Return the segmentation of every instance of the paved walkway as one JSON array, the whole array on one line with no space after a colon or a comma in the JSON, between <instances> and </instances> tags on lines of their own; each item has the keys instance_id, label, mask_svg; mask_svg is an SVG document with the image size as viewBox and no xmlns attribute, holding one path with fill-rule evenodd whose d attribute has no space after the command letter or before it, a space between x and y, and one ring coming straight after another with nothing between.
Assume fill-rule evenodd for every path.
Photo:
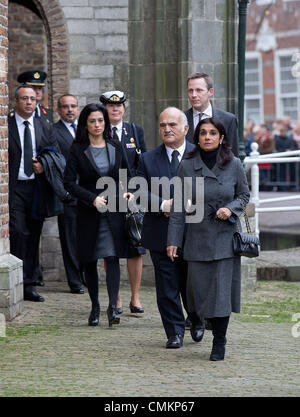
<instances>
[{"instance_id":1,"label":"paved walkway","mask_svg":"<svg viewBox=\"0 0 300 417\"><path fill-rule=\"evenodd\" d=\"M296 338L291 335L292 322L274 323L262 318L261 322L241 320L241 315L233 315L229 328L226 360L222 362L209 362L212 338L211 332L207 331L202 342L195 344L187 331L184 341L184 347L177 350L165 350L165 336L156 304L154 288L142 288L141 299L145 308L145 315L131 315L128 308L130 290L126 287L121 289L125 306L120 325L110 330L107 325L104 306L101 315L101 325L94 328L87 326L89 307L89 295L71 295L65 283L51 282L39 291L47 300L43 303L25 302L25 313L7 326L7 337L0 340L0 396L68 396L133 397L162 397L243 396L299 396L300 390L299 360L300 354L300 337ZM100 288L100 299L103 306L107 305L105 290Z\"/></svg>"}]
</instances>

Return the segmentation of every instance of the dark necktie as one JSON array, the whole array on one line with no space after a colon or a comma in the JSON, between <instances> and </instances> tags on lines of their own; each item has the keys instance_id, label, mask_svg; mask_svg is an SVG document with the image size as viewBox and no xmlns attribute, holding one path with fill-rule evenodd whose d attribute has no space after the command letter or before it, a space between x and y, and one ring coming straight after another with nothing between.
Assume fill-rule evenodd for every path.
<instances>
[{"instance_id":1,"label":"dark necktie","mask_svg":"<svg viewBox=\"0 0 300 417\"><path fill-rule=\"evenodd\" d=\"M114 140L119 141L119 138L117 132L117 127L113 127L112 131L113 129L113 138Z\"/></svg>"},{"instance_id":2,"label":"dark necktie","mask_svg":"<svg viewBox=\"0 0 300 417\"><path fill-rule=\"evenodd\" d=\"M38 112L38 108L36 106L35 113L35 117L38 118L40 117Z\"/></svg>"},{"instance_id":3,"label":"dark necktie","mask_svg":"<svg viewBox=\"0 0 300 417\"><path fill-rule=\"evenodd\" d=\"M179 162L178 158L179 152L176 150L175 149L172 153L171 158L172 156L171 163L171 175L174 176L177 174L178 166L179 166Z\"/></svg>"},{"instance_id":4,"label":"dark necktie","mask_svg":"<svg viewBox=\"0 0 300 417\"><path fill-rule=\"evenodd\" d=\"M76 135L77 127L78 126L74 123L71 123L71 126L74 130L75 135Z\"/></svg>"},{"instance_id":5,"label":"dark necktie","mask_svg":"<svg viewBox=\"0 0 300 417\"><path fill-rule=\"evenodd\" d=\"M199 117L198 124L201 120L203 115L203 113L199 113Z\"/></svg>"},{"instance_id":6,"label":"dark necktie","mask_svg":"<svg viewBox=\"0 0 300 417\"><path fill-rule=\"evenodd\" d=\"M30 130L28 121L24 121L25 128L24 133L24 170L25 174L29 177L31 176L33 172L32 161L33 154L32 143L31 131Z\"/></svg>"}]
</instances>

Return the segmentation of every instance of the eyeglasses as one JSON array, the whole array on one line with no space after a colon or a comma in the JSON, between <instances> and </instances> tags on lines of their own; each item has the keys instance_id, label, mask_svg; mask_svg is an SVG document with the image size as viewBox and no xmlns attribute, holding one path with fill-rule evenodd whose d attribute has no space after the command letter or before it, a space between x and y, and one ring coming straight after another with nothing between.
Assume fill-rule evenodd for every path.
<instances>
[{"instance_id":1,"label":"eyeglasses","mask_svg":"<svg viewBox=\"0 0 300 417\"><path fill-rule=\"evenodd\" d=\"M31 101L35 102L36 101L36 97L23 96L18 98L21 100L24 101Z\"/></svg>"}]
</instances>

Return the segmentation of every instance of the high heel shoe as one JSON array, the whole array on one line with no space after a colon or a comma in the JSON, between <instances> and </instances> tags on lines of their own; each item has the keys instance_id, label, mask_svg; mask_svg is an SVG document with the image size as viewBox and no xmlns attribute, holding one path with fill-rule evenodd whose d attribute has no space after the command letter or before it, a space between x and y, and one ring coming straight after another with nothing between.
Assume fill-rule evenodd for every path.
<instances>
[{"instance_id":1,"label":"high heel shoe","mask_svg":"<svg viewBox=\"0 0 300 417\"><path fill-rule=\"evenodd\" d=\"M88 321L89 326L97 326L99 324L100 308L98 307L94 307L96 308L92 308Z\"/></svg>"},{"instance_id":2,"label":"high heel shoe","mask_svg":"<svg viewBox=\"0 0 300 417\"><path fill-rule=\"evenodd\" d=\"M132 305L131 301L129 306L131 313L144 313L144 308Z\"/></svg>"},{"instance_id":3,"label":"high heel shoe","mask_svg":"<svg viewBox=\"0 0 300 417\"><path fill-rule=\"evenodd\" d=\"M112 324L119 324L120 320L120 318L115 307L108 307L107 312L108 321L110 329L112 326Z\"/></svg>"}]
</instances>

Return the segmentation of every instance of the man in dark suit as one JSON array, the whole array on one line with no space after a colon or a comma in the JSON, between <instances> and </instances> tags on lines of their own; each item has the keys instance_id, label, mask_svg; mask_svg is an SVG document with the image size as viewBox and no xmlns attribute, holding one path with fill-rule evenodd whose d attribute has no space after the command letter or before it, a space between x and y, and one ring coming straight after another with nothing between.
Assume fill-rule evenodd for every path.
<instances>
[{"instance_id":1,"label":"man in dark suit","mask_svg":"<svg viewBox=\"0 0 300 417\"><path fill-rule=\"evenodd\" d=\"M125 105L126 97L123 91L109 91L104 93L100 96L100 100L106 107L111 125L111 135L113 139L121 142L125 151L132 177L136 175L136 169L140 154L146 151L146 144L144 138L144 132L142 126L122 121L125 111ZM139 248L130 248L129 257L127 261L127 266L131 289L131 294L130 309L131 313L143 313L144 311L139 298L139 292L142 275L142 255L146 253L145 249L141 247ZM119 293L117 307L119 314L123 311L121 298Z\"/></svg>"},{"instance_id":2,"label":"man in dark suit","mask_svg":"<svg viewBox=\"0 0 300 417\"><path fill-rule=\"evenodd\" d=\"M228 139L231 144L234 155L238 157L239 151L239 140L236 116L231 113L218 109L211 105L209 99L214 93L212 77L204 73L198 73L198 72L189 76L187 81L188 95L189 100L192 107L185 112L188 120L189 128L187 136L187 140L193 143L194 132L199 120L213 117L218 119L224 126Z\"/></svg>"},{"instance_id":3,"label":"man in dark suit","mask_svg":"<svg viewBox=\"0 0 300 417\"><path fill-rule=\"evenodd\" d=\"M81 284L84 280L82 268L77 258L76 237L76 200L74 198L69 202L64 203L64 213L59 215L58 216L58 222L59 234L66 275L68 284L70 288L71 293L76 294L83 294L84 290ZM76 135L77 124L77 120L79 113L78 101L76 97L70 94L65 94L60 96L57 103L57 110L60 116L60 120L53 125L59 147L61 152L67 161L70 147Z\"/></svg>"},{"instance_id":4,"label":"man in dark suit","mask_svg":"<svg viewBox=\"0 0 300 417\"><path fill-rule=\"evenodd\" d=\"M41 104L43 100L44 93L44 89L46 82L47 75L44 71L36 70L31 70L22 73L18 76L17 80L20 84L24 84L33 87L36 93L37 103L34 114L35 117L40 117L40 118L49 122L53 122L53 112Z\"/></svg>"},{"instance_id":5,"label":"man in dark suit","mask_svg":"<svg viewBox=\"0 0 300 417\"><path fill-rule=\"evenodd\" d=\"M10 249L11 253L23 261L24 299L32 301L44 301L44 298L37 293L35 288L36 282L35 272L37 263L38 251L40 236L43 224L43 220L34 218L32 214L32 205L35 198L35 189L36 179L38 175L43 175L43 167L35 157L45 146L55 146L57 145L52 127L47 123L38 118L32 117L36 106L36 95L35 91L32 87L25 85L21 85L16 89L14 103L15 101L15 110L9 113L8 119L9 141L9 209L10 219L9 223L10 239Z\"/></svg>"},{"instance_id":6,"label":"man in dark suit","mask_svg":"<svg viewBox=\"0 0 300 417\"><path fill-rule=\"evenodd\" d=\"M148 196L149 206L144 218L142 237L143 246L149 249L155 272L157 303L168 340L165 348L178 348L182 347L185 328L185 321L181 303L180 294L185 308L187 310L186 295L187 264L180 255L174 263L168 257L166 251L167 233L170 213L172 205L172 190L170 186L170 198L164 200L161 188L158 194L150 188L153 178L160 179L164 177L171 179L176 176L179 164L185 153L190 151L195 147L184 139L188 130L187 120L184 113L177 108L169 107L162 112L159 119L160 127L160 134L163 144L152 150L142 154L139 163L137 174L147 180L149 192ZM196 315L190 318L192 322L191 333L194 340L198 342L202 339L204 331L203 327ZM160 211L154 211L151 205L155 200Z\"/></svg>"}]
</instances>

